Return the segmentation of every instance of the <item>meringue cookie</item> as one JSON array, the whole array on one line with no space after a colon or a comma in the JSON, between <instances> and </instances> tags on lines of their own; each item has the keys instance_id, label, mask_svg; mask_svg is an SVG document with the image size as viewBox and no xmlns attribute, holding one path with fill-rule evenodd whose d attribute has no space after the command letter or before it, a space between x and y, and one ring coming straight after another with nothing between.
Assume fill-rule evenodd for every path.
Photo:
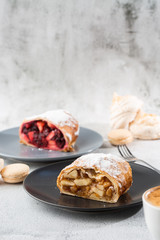
<instances>
[{"instance_id":1,"label":"meringue cookie","mask_svg":"<svg viewBox=\"0 0 160 240\"><path fill-rule=\"evenodd\" d=\"M158 116L154 114L149 114L141 112L136 116L136 117L134 121L131 123L129 128L135 138L142 139L150 140L155 139L159 139L160 137L160 116Z\"/></svg>"},{"instance_id":2,"label":"meringue cookie","mask_svg":"<svg viewBox=\"0 0 160 240\"><path fill-rule=\"evenodd\" d=\"M118 128L124 129L128 129L129 125L135 118L138 112L140 111L143 104L143 102L135 96L128 95L124 96L120 96L116 94L118 93L114 93L113 98L111 109L111 119L110 117L111 127L113 129L120 129Z\"/></svg>"}]
</instances>

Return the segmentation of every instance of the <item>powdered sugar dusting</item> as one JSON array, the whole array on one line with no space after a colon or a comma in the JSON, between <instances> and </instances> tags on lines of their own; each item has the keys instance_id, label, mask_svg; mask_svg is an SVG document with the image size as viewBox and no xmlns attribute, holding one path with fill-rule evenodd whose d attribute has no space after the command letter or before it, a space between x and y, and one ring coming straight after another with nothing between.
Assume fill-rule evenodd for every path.
<instances>
[{"instance_id":1,"label":"powdered sugar dusting","mask_svg":"<svg viewBox=\"0 0 160 240\"><path fill-rule=\"evenodd\" d=\"M78 136L79 134L79 130L80 132L79 127L78 125L78 128L76 132L75 131L75 136Z\"/></svg>"},{"instance_id":2,"label":"powdered sugar dusting","mask_svg":"<svg viewBox=\"0 0 160 240\"><path fill-rule=\"evenodd\" d=\"M72 141L72 135L68 133L65 133L68 138L69 138L70 142Z\"/></svg>"},{"instance_id":3,"label":"powdered sugar dusting","mask_svg":"<svg viewBox=\"0 0 160 240\"><path fill-rule=\"evenodd\" d=\"M56 125L62 126L66 125L71 127L75 127L77 123L77 120L73 118L71 114L65 110L61 109L57 110L54 110L46 112L42 114L37 115L30 117L29 117L25 120L29 121L30 120L35 120L40 119L47 120L51 122Z\"/></svg>"},{"instance_id":4,"label":"powdered sugar dusting","mask_svg":"<svg viewBox=\"0 0 160 240\"><path fill-rule=\"evenodd\" d=\"M76 160L70 165L65 168L66 169L71 167L75 165L78 167L89 168L96 168L109 174L110 176L115 178L120 181L120 185L125 179L122 179L122 173L126 173L127 172L129 167L128 166L124 168L123 169L119 163L125 163L125 160L117 156L111 154L95 153L90 153L92 154L87 154L82 156Z\"/></svg>"}]
</instances>

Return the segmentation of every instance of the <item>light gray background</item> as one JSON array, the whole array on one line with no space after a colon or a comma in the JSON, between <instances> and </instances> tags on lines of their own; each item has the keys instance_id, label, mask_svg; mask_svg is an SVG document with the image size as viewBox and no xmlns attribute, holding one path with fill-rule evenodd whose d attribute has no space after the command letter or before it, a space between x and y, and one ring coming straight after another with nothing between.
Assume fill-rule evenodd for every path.
<instances>
[{"instance_id":1,"label":"light gray background","mask_svg":"<svg viewBox=\"0 0 160 240\"><path fill-rule=\"evenodd\" d=\"M109 108L111 101L113 92L116 91L120 94L135 94L145 101L147 110L160 113L160 90L159 86L160 80L160 1L156 0L131 1L119 0L106 1L104 0L91 1L81 0L73 1L75 0L0 0L0 106L1 114L0 129L6 128L19 125L23 118L27 116L56 108L64 108L69 110L79 119L80 123L91 122L104 122L108 121Z\"/></svg>"},{"instance_id":2,"label":"light gray background","mask_svg":"<svg viewBox=\"0 0 160 240\"><path fill-rule=\"evenodd\" d=\"M109 115L109 108L114 90L121 94L134 94L145 101L146 111L160 113L160 25L160 0L154 0L118 0L38 0L0 0L0 130L19 125L23 119L27 116L56 108L64 108L69 110L79 119L80 123L97 130L105 137ZM152 239L146 226L144 219L143 209L137 212L133 209L128 212L96 214L80 214L61 211L34 200L25 193L22 184L16 185L5 184L0 178L0 240L20 240L60 239L68 240L97 239L130 240L141 239L148 240ZM144 159L160 169L159 154L159 141L135 141L129 146L135 155ZM108 153L118 153L116 147L108 147L97 151ZM43 165L41 164L30 164L31 171ZM10 164L10 161L5 161L5 165Z\"/></svg>"}]
</instances>

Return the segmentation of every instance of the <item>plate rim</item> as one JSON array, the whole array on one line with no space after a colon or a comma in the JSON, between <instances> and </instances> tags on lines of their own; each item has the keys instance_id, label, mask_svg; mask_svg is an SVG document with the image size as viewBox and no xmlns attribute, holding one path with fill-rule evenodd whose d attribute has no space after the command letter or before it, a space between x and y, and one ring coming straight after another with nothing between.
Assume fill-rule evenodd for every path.
<instances>
[{"instance_id":1,"label":"plate rim","mask_svg":"<svg viewBox=\"0 0 160 240\"><path fill-rule=\"evenodd\" d=\"M42 162L40 163L44 162L49 163L56 161L62 161L66 159L71 159L76 158L84 154L89 153L101 147L103 143L104 139L101 134L96 131L89 128L84 127L80 126L80 129L88 130L96 134L99 138L100 143L95 147L87 150L87 151L80 152L72 155L56 157L55 158L51 157L38 157L40 158L32 157L25 157L13 156L6 154L4 154L0 152L0 157L2 157L6 159L13 160L23 161L28 162L33 162L35 163ZM0 130L0 134L4 132L10 130L17 129L20 127L13 127L11 128L5 129L1 131ZM43 149L42 149L42 151L47 151ZM25 146L28 147L30 146Z\"/></svg>"},{"instance_id":2,"label":"plate rim","mask_svg":"<svg viewBox=\"0 0 160 240\"><path fill-rule=\"evenodd\" d=\"M40 171L44 169L49 167L50 165L61 164L64 162L66 162L69 160L63 160L63 161L52 163L46 166L41 167L34 170L26 177L23 183L23 188L28 195L32 198L43 203L48 204L52 206L57 208L71 211L82 212L98 212L113 211L117 211L123 209L129 208L137 206L142 205L142 195L139 201L135 202L125 205L120 205L116 207L100 208L84 208L69 206L58 205L58 204L46 201L39 198L31 194L27 189L26 184L27 178L28 178L35 173L35 172ZM139 165L144 169L149 169L154 172L154 170L146 166L135 163L131 163L134 165ZM93 201L95 200L85 199L89 201ZM70 159L71 162L74 159ZM71 197L75 197L73 196L68 196Z\"/></svg>"},{"instance_id":3,"label":"plate rim","mask_svg":"<svg viewBox=\"0 0 160 240\"><path fill-rule=\"evenodd\" d=\"M40 201L42 203L47 204L56 208L66 210L78 212L100 212L111 211L115 211L126 208L125 209L141 205L142 203L142 198L141 201L134 203L129 204L131 205L121 205L116 207L102 208L85 208L75 207L59 205L49 202L46 201L38 198L34 196L30 193L28 192L24 186L23 184L23 187L25 191L29 196L35 200ZM93 201L95 200L86 199L85 200ZM75 196L71 196L69 197L73 197Z\"/></svg>"}]
</instances>

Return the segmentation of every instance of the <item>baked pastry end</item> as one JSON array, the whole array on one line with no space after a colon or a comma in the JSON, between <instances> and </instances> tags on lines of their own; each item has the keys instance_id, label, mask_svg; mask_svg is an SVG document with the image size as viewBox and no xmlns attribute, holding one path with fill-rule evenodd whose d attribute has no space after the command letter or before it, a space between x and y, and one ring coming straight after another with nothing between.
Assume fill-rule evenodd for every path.
<instances>
[{"instance_id":1,"label":"baked pastry end","mask_svg":"<svg viewBox=\"0 0 160 240\"><path fill-rule=\"evenodd\" d=\"M120 158L114 155L108 154L96 153L84 155L76 160L71 164L62 170L59 175L57 179L57 185L61 193L74 196L95 200L99 201L112 203L116 203L121 195L127 192L131 186L132 182L132 171L130 166L127 162Z\"/></svg>"},{"instance_id":2,"label":"baked pastry end","mask_svg":"<svg viewBox=\"0 0 160 240\"><path fill-rule=\"evenodd\" d=\"M64 110L53 110L55 111L50 111L39 115L28 118L22 122L19 131L20 142L29 146L45 149L59 151L63 151L65 152L70 151L74 151L74 145L78 137L79 133L79 125L77 120L68 112Z\"/></svg>"}]
</instances>

